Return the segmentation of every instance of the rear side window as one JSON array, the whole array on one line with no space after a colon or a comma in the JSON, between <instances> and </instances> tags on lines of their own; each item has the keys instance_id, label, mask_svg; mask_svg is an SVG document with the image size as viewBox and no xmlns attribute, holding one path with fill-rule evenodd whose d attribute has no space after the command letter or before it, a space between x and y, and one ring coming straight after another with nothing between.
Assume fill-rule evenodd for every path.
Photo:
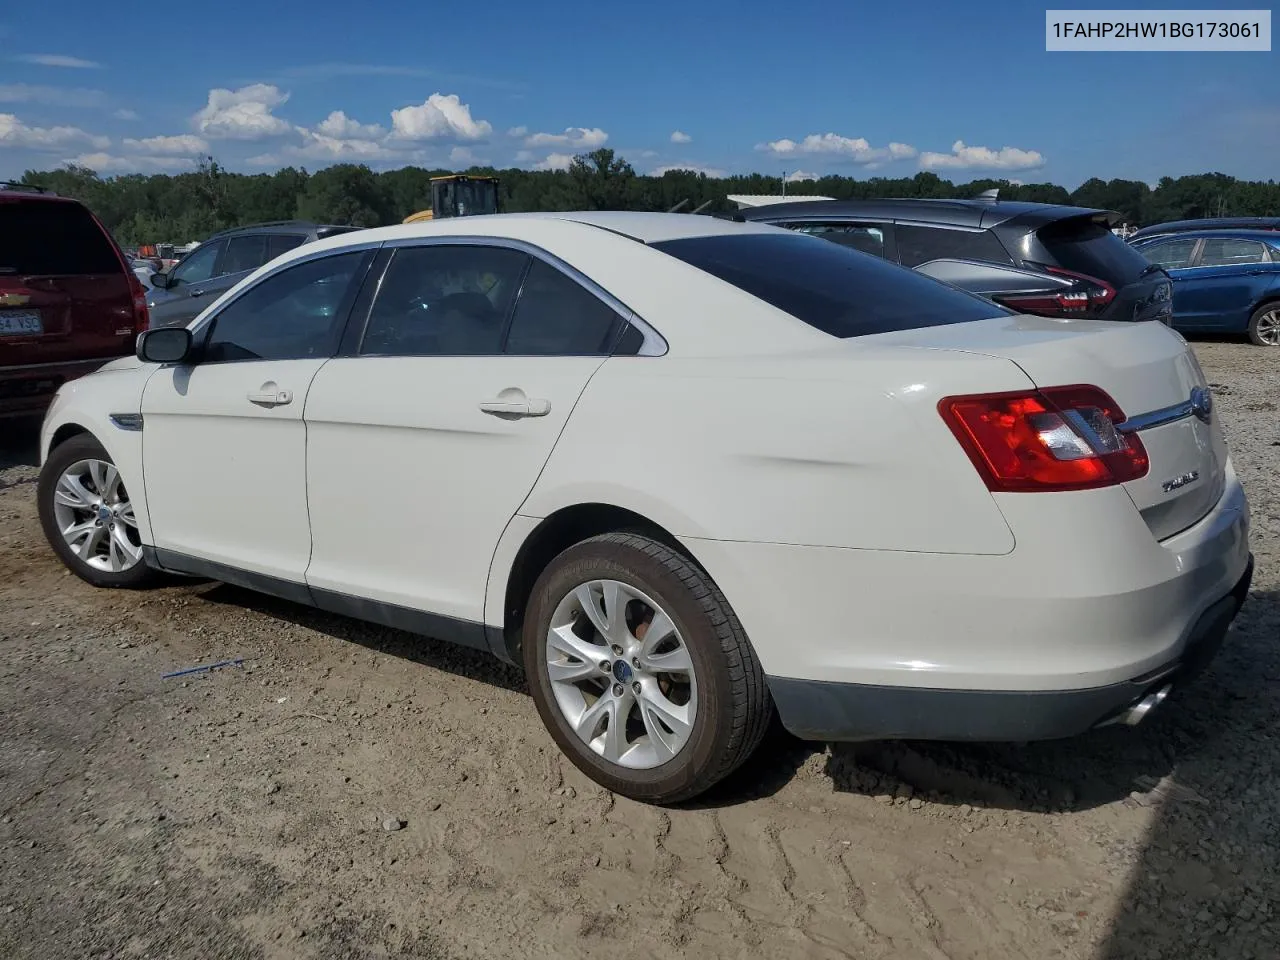
<instances>
[{"instance_id":1,"label":"rear side window","mask_svg":"<svg viewBox=\"0 0 1280 960\"><path fill-rule=\"evenodd\" d=\"M266 240L263 234L252 234L231 237L228 242L220 273L231 274L255 269L266 262Z\"/></svg>"},{"instance_id":2,"label":"rear side window","mask_svg":"<svg viewBox=\"0 0 1280 960\"><path fill-rule=\"evenodd\" d=\"M1042 228L1037 232L1037 238L1045 253L1039 256L1033 256L1028 259L1092 277L1114 285L1124 285L1137 279L1151 265L1146 257L1103 225L1088 218L1070 218Z\"/></svg>"},{"instance_id":3,"label":"rear side window","mask_svg":"<svg viewBox=\"0 0 1280 960\"><path fill-rule=\"evenodd\" d=\"M1010 314L1007 310L988 301L883 260L832 243L801 235L763 233L690 238L653 243L653 247L735 286L829 335L844 338L972 321Z\"/></svg>"},{"instance_id":4,"label":"rear side window","mask_svg":"<svg viewBox=\"0 0 1280 960\"><path fill-rule=\"evenodd\" d=\"M1151 262L1167 269L1185 268L1189 265L1197 243L1196 239L1179 238L1167 240L1144 245L1140 248L1140 252Z\"/></svg>"},{"instance_id":5,"label":"rear side window","mask_svg":"<svg viewBox=\"0 0 1280 960\"><path fill-rule=\"evenodd\" d=\"M963 259L987 261L1002 263L1012 263L1010 256L998 239L988 231L967 231L898 224L895 228L895 234L899 260L903 265L912 267L938 259Z\"/></svg>"},{"instance_id":6,"label":"rear side window","mask_svg":"<svg viewBox=\"0 0 1280 960\"><path fill-rule=\"evenodd\" d=\"M266 260L269 261L301 245L305 238L300 235L273 234L267 236L267 247Z\"/></svg>"},{"instance_id":7,"label":"rear side window","mask_svg":"<svg viewBox=\"0 0 1280 960\"><path fill-rule=\"evenodd\" d=\"M834 223L802 223L782 225L799 232L819 237L860 251L882 257L886 256L884 231L882 227L873 225Z\"/></svg>"},{"instance_id":8,"label":"rear side window","mask_svg":"<svg viewBox=\"0 0 1280 960\"><path fill-rule=\"evenodd\" d=\"M1260 242L1251 240L1213 238L1205 240L1200 261L1200 266L1222 266L1256 264L1266 262L1265 246Z\"/></svg>"},{"instance_id":9,"label":"rear side window","mask_svg":"<svg viewBox=\"0 0 1280 960\"><path fill-rule=\"evenodd\" d=\"M50 200L20 201L0 200L0 276L120 274L123 268L113 244L84 207L76 203Z\"/></svg>"},{"instance_id":10,"label":"rear side window","mask_svg":"<svg viewBox=\"0 0 1280 960\"><path fill-rule=\"evenodd\" d=\"M616 340L624 322L613 309L569 277L540 260L533 259L517 300L505 349L506 354L549 356L582 356L607 355Z\"/></svg>"}]
</instances>

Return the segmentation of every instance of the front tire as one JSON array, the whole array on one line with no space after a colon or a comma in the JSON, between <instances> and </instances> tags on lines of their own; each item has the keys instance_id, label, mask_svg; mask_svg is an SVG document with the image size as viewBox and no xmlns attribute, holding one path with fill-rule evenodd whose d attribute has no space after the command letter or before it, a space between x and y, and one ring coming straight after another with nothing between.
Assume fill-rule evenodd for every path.
<instances>
[{"instance_id":1,"label":"front tire","mask_svg":"<svg viewBox=\"0 0 1280 960\"><path fill-rule=\"evenodd\" d=\"M1248 333L1250 340L1254 345L1271 347L1280 346L1280 301L1264 304L1257 309L1252 316L1248 328Z\"/></svg>"},{"instance_id":2,"label":"front tire","mask_svg":"<svg viewBox=\"0 0 1280 960\"><path fill-rule=\"evenodd\" d=\"M762 669L737 618L716 585L686 557L665 544L638 534L610 533L581 542L558 555L535 583L525 621L523 648L525 666L537 711L560 748L580 770L601 786L636 800L661 804L681 802L704 792L743 763L759 745L773 712Z\"/></svg>"},{"instance_id":3,"label":"front tire","mask_svg":"<svg viewBox=\"0 0 1280 960\"><path fill-rule=\"evenodd\" d=\"M38 511L42 528L50 545L70 571L94 586L108 588L138 588L152 584L157 576L145 562L131 500L123 479L107 451L91 436L82 433L53 448L42 469L37 486Z\"/></svg>"}]
</instances>

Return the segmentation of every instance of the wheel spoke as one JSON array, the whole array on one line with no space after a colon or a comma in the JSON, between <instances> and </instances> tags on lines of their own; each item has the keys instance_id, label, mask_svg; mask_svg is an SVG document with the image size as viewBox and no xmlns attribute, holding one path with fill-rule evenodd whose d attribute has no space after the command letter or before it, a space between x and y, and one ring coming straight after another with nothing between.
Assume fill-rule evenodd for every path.
<instances>
[{"instance_id":1,"label":"wheel spoke","mask_svg":"<svg viewBox=\"0 0 1280 960\"><path fill-rule=\"evenodd\" d=\"M640 703L642 720L652 749L658 764L668 761L680 748L682 744L677 741L673 744L667 741L677 739L662 727L654 713L648 708L648 704L642 699Z\"/></svg>"},{"instance_id":2,"label":"wheel spoke","mask_svg":"<svg viewBox=\"0 0 1280 960\"><path fill-rule=\"evenodd\" d=\"M575 663L567 661L558 661L548 660L547 665L548 675L553 682L562 683L575 683L592 677L601 676L596 663L589 661Z\"/></svg>"},{"instance_id":3,"label":"wheel spoke","mask_svg":"<svg viewBox=\"0 0 1280 960\"><path fill-rule=\"evenodd\" d=\"M88 529L78 546L73 543L72 545L81 559L88 561L94 557L98 545L102 542L104 535L104 528L95 522L88 525Z\"/></svg>"},{"instance_id":4,"label":"wheel spoke","mask_svg":"<svg viewBox=\"0 0 1280 960\"><path fill-rule=\"evenodd\" d=\"M74 509L88 509L92 507L94 498L84 485L80 477L69 474L63 474L59 479L55 489L55 500L59 503Z\"/></svg>"},{"instance_id":5,"label":"wheel spoke","mask_svg":"<svg viewBox=\"0 0 1280 960\"><path fill-rule=\"evenodd\" d=\"M141 558L142 551L129 540L123 526L117 525L111 530L110 541L109 561L112 572L118 572L131 566Z\"/></svg>"},{"instance_id":6,"label":"wheel spoke","mask_svg":"<svg viewBox=\"0 0 1280 960\"><path fill-rule=\"evenodd\" d=\"M609 698L611 705L608 711L608 724L604 733L603 756L611 762L618 762L627 750L626 729L628 719L634 699L628 691L622 698Z\"/></svg>"},{"instance_id":7,"label":"wheel spoke","mask_svg":"<svg viewBox=\"0 0 1280 960\"><path fill-rule=\"evenodd\" d=\"M577 600L599 634L607 640L614 640L617 635L617 624L624 622L623 611L629 598L620 584L615 581L602 581L580 585L575 592ZM604 610L600 611L602 599Z\"/></svg>"},{"instance_id":8,"label":"wheel spoke","mask_svg":"<svg viewBox=\"0 0 1280 960\"><path fill-rule=\"evenodd\" d=\"M126 501L122 503L121 508L118 514L118 519L132 528L137 529L137 522L134 513L134 509L131 502Z\"/></svg>"},{"instance_id":9,"label":"wheel spoke","mask_svg":"<svg viewBox=\"0 0 1280 960\"><path fill-rule=\"evenodd\" d=\"M677 749L688 739L692 726L689 717L689 704L677 705L668 700L653 686L647 683L642 686L640 698L641 711L645 718L646 729L650 728L650 721L661 721L672 733L661 732Z\"/></svg>"},{"instance_id":10,"label":"wheel spoke","mask_svg":"<svg viewBox=\"0 0 1280 960\"><path fill-rule=\"evenodd\" d=\"M568 657L584 661L592 668L597 667L600 661L608 657L608 652L606 648L582 639L574 632L572 624L553 628L548 635L548 645L558 653ZM548 667L553 662L549 656Z\"/></svg>"},{"instance_id":11,"label":"wheel spoke","mask_svg":"<svg viewBox=\"0 0 1280 960\"><path fill-rule=\"evenodd\" d=\"M651 651L675 632L675 627L669 616L661 609L653 608L653 615L644 632L641 650L643 656L649 656Z\"/></svg>"},{"instance_id":12,"label":"wheel spoke","mask_svg":"<svg viewBox=\"0 0 1280 960\"><path fill-rule=\"evenodd\" d=\"M608 693L600 695L594 703L584 709L574 726L577 733L585 742L590 743L595 739L603 718L610 715L611 705L616 702Z\"/></svg>"},{"instance_id":13,"label":"wheel spoke","mask_svg":"<svg viewBox=\"0 0 1280 960\"><path fill-rule=\"evenodd\" d=\"M120 482L120 473L114 465L110 464L104 464L104 471L105 487L102 494L103 499L111 503L115 503L119 502Z\"/></svg>"},{"instance_id":14,"label":"wheel spoke","mask_svg":"<svg viewBox=\"0 0 1280 960\"><path fill-rule=\"evenodd\" d=\"M89 470L90 478L94 486L96 493L99 498L105 498L108 487L107 469L109 465L101 461L90 461Z\"/></svg>"},{"instance_id":15,"label":"wheel spoke","mask_svg":"<svg viewBox=\"0 0 1280 960\"><path fill-rule=\"evenodd\" d=\"M644 664L649 671L660 673L689 674L694 670L688 649L682 643L673 649L657 654L648 654L644 659Z\"/></svg>"}]
</instances>

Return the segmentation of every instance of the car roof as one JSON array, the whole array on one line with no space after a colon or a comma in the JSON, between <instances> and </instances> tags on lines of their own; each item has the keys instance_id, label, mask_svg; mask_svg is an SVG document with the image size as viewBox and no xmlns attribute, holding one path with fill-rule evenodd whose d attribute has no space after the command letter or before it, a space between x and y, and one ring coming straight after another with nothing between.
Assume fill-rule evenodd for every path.
<instances>
[{"instance_id":1,"label":"car roof","mask_svg":"<svg viewBox=\"0 0 1280 960\"><path fill-rule=\"evenodd\" d=\"M281 232L296 233L309 233L317 231L332 231L353 232L359 228L348 226L332 224L322 224L301 220L289 220L287 221L274 221L252 224L248 224L219 231L210 236L209 240L240 234L263 232L277 233Z\"/></svg>"},{"instance_id":2,"label":"car roof","mask_svg":"<svg viewBox=\"0 0 1280 960\"><path fill-rule=\"evenodd\" d=\"M867 217L935 223L942 225L981 228L988 228L1015 220L1031 229L1069 217L1103 215L1118 219L1118 214L1100 209L1022 201L904 198L883 198L866 200L809 201L765 206L739 211L742 219L762 221L778 219L810 219L824 217Z\"/></svg>"},{"instance_id":3,"label":"car roof","mask_svg":"<svg viewBox=\"0 0 1280 960\"><path fill-rule=\"evenodd\" d=\"M1232 228L1223 228L1215 229L1207 228L1205 229L1176 231L1165 234L1153 234L1149 236L1130 238L1130 242L1142 243L1171 240L1208 238L1241 239L1255 240L1280 246L1280 230Z\"/></svg>"},{"instance_id":4,"label":"car roof","mask_svg":"<svg viewBox=\"0 0 1280 960\"><path fill-rule=\"evenodd\" d=\"M1154 224L1135 231L1132 237L1138 239L1171 233L1180 233L1200 231L1210 229L1250 229L1275 230L1280 229L1280 216L1261 216L1259 217L1224 217L1177 220Z\"/></svg>"}]
</instances>

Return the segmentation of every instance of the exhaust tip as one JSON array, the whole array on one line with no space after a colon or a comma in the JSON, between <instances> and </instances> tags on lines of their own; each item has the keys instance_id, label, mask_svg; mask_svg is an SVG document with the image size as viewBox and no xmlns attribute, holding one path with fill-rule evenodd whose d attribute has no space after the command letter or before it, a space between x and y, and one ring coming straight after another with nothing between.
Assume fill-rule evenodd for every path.
<instances>
[{"instance_id":1,"label":"exhaust tip","mask_svg":"<svg viewBox=\"0 0 1280 960\"><path fill-rule=\"evenodd\" d=\"M1145 696L1121 715L1121 722L1130 726L1135 726L1142 722L1151 712L1163 703L1172 689L1171 685L1166 685L1155 692Z\"/></svg>"}]
</instances>

